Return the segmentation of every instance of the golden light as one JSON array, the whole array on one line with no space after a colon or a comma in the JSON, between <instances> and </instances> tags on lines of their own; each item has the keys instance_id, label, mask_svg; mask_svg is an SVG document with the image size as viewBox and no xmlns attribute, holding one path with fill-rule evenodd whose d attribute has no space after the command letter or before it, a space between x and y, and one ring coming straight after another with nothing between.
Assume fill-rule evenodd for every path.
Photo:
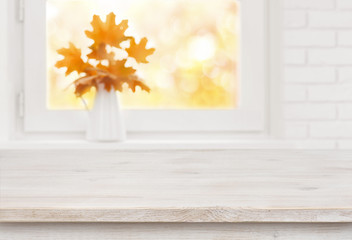
<instances>
[{"instance_id":1,"label":"golden light","mask_svg":"<svg viewBox=\"0 0 352 240\"><path fill-rule=\"evenodd\" d=\"M189 53L190 57L194 59L199 61L203 61L211 58L214 56L216 48L216 44L213 37L210 35L206 35L204 36L200 36L192 38L190 43L189 46Z\"/></svg>"},{"instance_id":2,"label":"golden light","mask_svg":"<svg viewBox=\"0 0 352 240\"><path fill-rule=\"evenodd\" d=\"M53 19L58 16L59 11L52 3L48 2L47 1L46 12L46 16L48 20Z\"/></svg>"},{"instance_id":3,"label":"golden light","mask_svg":"<svg viewBox=\"0 0 352 240\"><path fill-rule=\"evenodd\" d=\"M78 76L74 75L66 77L63 70L53 67L60 57L55 50L66 46L68 42L73 42L77 47L81 48L84 55L89 53L90 40L84 35L84 30L90 30L90 23L94 14L100 15L104 20L106 14L112 11L117 15L117 23L124 19L129 19L129 28L126 33L135 36L147 36L150 46L156 48L155 53L148 58L149 64L137 66L132 59L128 60L128 65L138 67L137 71L139 75L151 89L151 94L138 90L134 94L128 90L120 94L123 107L133 109L228 109L237 107L238 75L237 71L239 30L238 26L239 6L236 0L128 0L47 0L47 58L48 100L47 105L49 109L84 109L84 105L73 93L73 88L66 88ZM94 91L83 96L90 107L94 101ZM123 56L126 52L110 49L118 56Z\"/></svg>"}]
</instances>

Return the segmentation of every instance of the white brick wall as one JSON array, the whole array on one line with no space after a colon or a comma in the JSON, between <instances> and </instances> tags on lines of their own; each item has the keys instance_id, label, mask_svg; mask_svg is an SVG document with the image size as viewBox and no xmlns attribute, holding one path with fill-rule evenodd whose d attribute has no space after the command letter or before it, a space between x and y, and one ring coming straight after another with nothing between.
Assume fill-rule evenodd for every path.
<instances>
[{"instance_id":1,"label":"white brick wall","mask_svg":"<svg viewBox=\"0 0 352 240\"><path fill-rule=\"evenodd\" d=\"M287 139L293 139L308 147L351 149L352 145L352 0L283 0L285 9L284 31L285 35L284 51L285 59L285 109L284 113L285 121L285 135Z\"/></svg>"}]
</instances>

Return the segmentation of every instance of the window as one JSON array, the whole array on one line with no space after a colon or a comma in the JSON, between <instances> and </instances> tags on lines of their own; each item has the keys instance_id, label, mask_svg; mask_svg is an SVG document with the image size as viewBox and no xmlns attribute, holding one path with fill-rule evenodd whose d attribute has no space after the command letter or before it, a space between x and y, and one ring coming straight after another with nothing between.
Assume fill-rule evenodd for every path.
<instances>
[{"instance_id":1,"label":"window","mask_svg":"<svg viewBox=\"0 0 352 240\"><path fill-rule=\"evenodd\" d=\"M94 13L103 16L113 11L119 19L129 19L130 30L147 37L157 50L155 55L149 58L150 64L141 67L140 71L145 81L152 86L152 94L147 94L140 91L135 96L128 92L121 94L128 131L251 131L258 132L264 130L266 114L266 93L268 58L266 51L268 32L266 15L268 0L249 0L243 1L224 0L107 0L26 0L25 5L24 33L25 73L25 130L30 132L55 131L84 131L86 114L80 101L75 98L70 89L64 90L72 79L65 78L61 71L52 67L59 57L56 53L56 49L67 46L68 40L83 48L87 45L83 30L90 29L89 23ZM93 93L85 98L92 103Z\"/></svg>"},{"instance_id":2,"label":"window","mask_svg":"<svg viewBox=\"0 0 352 240\"><path fill-rule=\"evenodd\" d=\"M149 59L149 65L137 65L132 61L126 62L138 69L138 73L153 90L149 93L140 90L133 94L127 89L121 94L123 106L129 109L228 109L236 107L237 97L239 30L239 4L233 0L207 1L206 5L203 0L166 0L135 0L125 1L103 0L47 0L46 12L47 64L47 78L48 90L47 94L48 108L57 110L68 109L82 109L82 102L74 96L72 87L64 91L71 82L78 78L78 74L72 74L67 78L64 73L64 69L57 70L54 66L59 57L56 51L71 42L86 51L92 42L84 35L84 29L91 29L90 23L92 16L96 14L103 17L112 10L118 15L117 24L124 19L129 19L129 27L126 34L132 36L145 35L157 50ZM94 92L84 98L92 105ZM117 56L123 56L125 52L115 51ZM152 14L157 7L159 14Z\"/></svg>"}]
</instances>

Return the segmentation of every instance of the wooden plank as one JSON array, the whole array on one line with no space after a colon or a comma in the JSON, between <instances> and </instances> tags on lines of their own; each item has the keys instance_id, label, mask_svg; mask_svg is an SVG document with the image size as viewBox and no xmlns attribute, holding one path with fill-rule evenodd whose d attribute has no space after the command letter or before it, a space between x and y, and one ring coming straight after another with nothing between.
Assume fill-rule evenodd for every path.
<instances>
[{"instance_id":1,"label":"wooden plank","mask_svg":"<svg viewBox=\"0 0 352 240\"><path fill-rule=\"evenodd\" d=\"M172 223L227 223L239 223L241 222L260 223L328 223L341 222L352 223L352 209L271 209L231 209L209 208L169 209L156 208L146 209L133 209L2 209L0 215L0 219L5 222L105 222L128 223L136 223L140 222L151 223L159 223L163 222Z\"/></svg>"},{"instance_id":2,"label":"wooden plank","mask_svg":"<svg viewBox=\"0 0 352 240\"><path fill-rule=\"evenodd\" d=\"M352 224L225 224L227 223L219 224L115 224L107 223L103 224L91 223L49 223L3 224L0 225L0 240L73 240L97 240L101 239L108 240L220 240L231 240L235 239L242 240L340 240L351 240L352 232Z\"/></svg>"},{"instance_id":3,"label":"wooden plank","mask_svg":"<svg viewBox=\"0 0 352 240\"><path fill-rule=\"evenodd\" d=\"M298 151L276 150L174 150L47 150L0 150L0 221L33 222L37 221L120 222L352 222L352 151Z\"/></svg>"}]
</instances>

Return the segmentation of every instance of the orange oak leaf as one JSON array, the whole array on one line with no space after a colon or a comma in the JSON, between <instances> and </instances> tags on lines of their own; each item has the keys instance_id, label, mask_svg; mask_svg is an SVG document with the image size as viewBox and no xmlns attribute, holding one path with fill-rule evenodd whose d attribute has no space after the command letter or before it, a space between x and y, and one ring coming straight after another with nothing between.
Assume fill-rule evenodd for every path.
<instances>
[{"instance_id":1,"label":"orange oak leaf","mask_svg":"<svg viewBox=\"0 0 352 240\"><path fill-rule=\"evenodd\" d=\"M104 23L99 16L95 15L93 16L93 20L91 24L93 28L93 31L85 31L86 36L94 41L94 43L92 46L93 49L98 48L101 43L110 45L114 47L120 48L120 43L130 38L125 36L125 32L128 27L128 20L124 20L117 26L115 20L116 16L112 11L106 18L106 22Z\"/></svg>"},{"instance_id":2,"label":"orange oak leaf","mask_svg":"<svg viewBox=\"0 0 352 240\"><path fill-rule=\"evenodd\" d=\"M90 65L82 60L81 55L81 51L78 47L77 49L74 44L70 42L69 44L69 48L62 48L56 51L60 54L64 56L64 59L60 60L54 65L58 68L66 67L67 68L66 72L66 76L75 71L77 71L77 73L81 73L85 71L86 68L90 66Z\"/></svg>"},{"instance_id":3,"label":"orange oak leaf","mask_svg":"<svg viewBox=\"0 0 352 240\"><path fill-rule=\"evenodd\" d=\"M88 76L82 77L74 81L75 89L75 95L78 97L80 97L86 93L89 92L92 87L97 87L97 81L100 77L96 75L97 76Z\"/></svg>"},{"instance_id":4,"label":"orange oak leaf","mask_svg":"<svg viewBox=\"0 0 352 240\"><path fill-rule=\"evenodd\" d=\"M93 30L85 32L88 38L94 40L94 43L89 47L91 51L87 56L88 60L86 63L81 57L81 50L77 48L74 44L70 43L68 48L59 49L57 52L65 57L54 65L58 68L67 67L66 76L75 71L78 73L84 73L84 76L79 78L73 82L75 89L75 94L78 98L90 91L93 87L97 89L100 84L104 85L105 90L109 91L113 90L123 92L123 84L127 84L134 93L138 87L145 91L150 92L150 88L140 80L138 76L135 74L136 70L132 67L126 67L127 56L121 60L116 60L114 51L108 52L106 47L119 48L127 52L129 57L133 58L139 63L148 63L146 57L152 54L155 50L154 48L150 49L146 49L147 39L143 38L138 45L133 37L125 36L125 32L128 27L128 21L124 20L117 26L115 22L116 17L114 13L110 13L106 18L106 22L103 22L99 16L95 15L91 23ZM130 39L130 45L128 49L120 47L120 43Z\"/></svg>"},{"instance_id":5,"label":"orange oak leaf","mask_svg":"<svg viewBox=\"0 0 352 240\"><path fill-rule=\"evenodd\" d=\"M142 38L139 44L136 44L135 40L136 39L132 38L130 40L130 47L127 49L126 50L129 56L134 58L137 62L138 63L148 63L148 60L147 62L146 57L154 53L155 49L154 48L146 49L147 39L148 38Z\"/></svg>"},{"instance_id":6,"label":"orange oak leaf","mask_svg":"<svg viewBox=\"0 0 352 240\"><path fill-rule=\"evenodd\" d=\"M98 88L98 85L102 84L103 85L105 90L109 92L113 89L116 91L122 91L122 86L123 82L121 80L114 76L108 73L106 74L99 72L97 75L84 77L78 79L74 82L75 86L75 96L80 97L91 90L92 87Z\"/></svg>"},{"instance_id":7,"label":"orange oak leaf","mask_svg":"<svg viewBox=\"0 0 352 240\"><path fill-rule=\"evenodd\" d=\"M108 92L112 90L110 89L114 89L116 91L120 91L120 93L123 89L122 86L123 82L115 77L107 76L106 76L101 79L100 83L104 84L104 87Z\"/></svg>"},{"instance_id":8,"label":"orange oak leaf","mask_svg":"<svg viewBox=\"0 0 352 240\"><path fill-rule=\"evenodd\" d=\"M119 60L109 61L109 65L107 66L101 65L103 64L98 64L97 67L110 73L118 77L125 77L135 73L137 71L131 67L126 67L125 64L127 60L125 59L121 60Z\"/></svg>"},{"instance_id":9,"label":"orange oak leaf","mask_svg":"<svg viewBox=\"0 0 352 240\"><path fill-rule=\"evenodd\" d=\"M116 55L112 52L108 53L106 49L106 44L102 43L97 47L92 46L88 47L93 51L86 56L90 59L103 60L113 60L115 56Z\"/></svg>"},{"instance_id":10,"label":"orange oak leaf","mask_svg":"<svg viewBox=\"0 0 352 240\"><path fill-rule=\"evenodd\" d=\"M133 91L131 92L135 92L136 91L136 87L139 86L141 89L142 90L149 92L150 92L150 88L140 80L139 79L137 75L133 75L129 76L129 77L126 82L131 90Z\"/></svg>"}]
</instances>

